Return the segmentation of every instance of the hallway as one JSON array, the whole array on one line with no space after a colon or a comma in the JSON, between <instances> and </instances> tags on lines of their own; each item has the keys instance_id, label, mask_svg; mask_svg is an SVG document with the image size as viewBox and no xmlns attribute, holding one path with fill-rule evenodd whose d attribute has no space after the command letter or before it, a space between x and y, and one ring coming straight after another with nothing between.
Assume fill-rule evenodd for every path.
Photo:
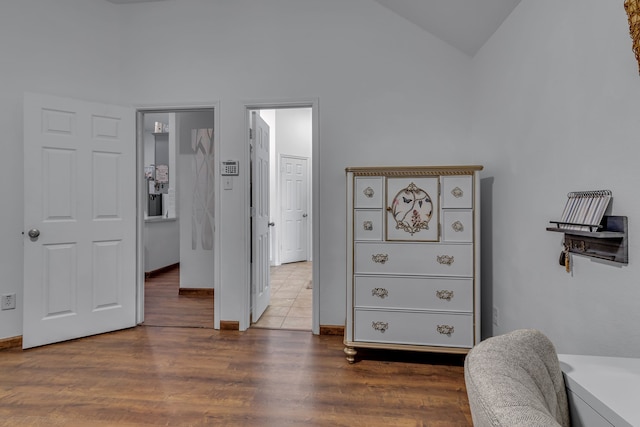
<instances>
[{"instance_id":1,"label":"hallway","mask_svg":"<svg viewBox=\"0 0 640 427\"><path fill-rule=\"evenodd\" d=\"M271 278L271 297L269 306L258 322L252 323L251 327L259 328L274 329L306 330L311 331L312 325L311 315L312 311L312 262L295 262L270 268Z\"/></svg>"},{"instance_id":2,"label":"hallway","mask_svg":"<svg viewBox=\"0 0 640 427\"><path fill-rule=\"evenodd\" d=\"M179 265L145 279L145 326L185 327L198 328L213 328L213 310L214 306L213 295L179 295ZM311 330L312 294L311 284L312 276L312 262L297 262L271 268L271 296L270 305L257 323L253 323L251 327L268 329Z\"/></svg>"}]
</instances>

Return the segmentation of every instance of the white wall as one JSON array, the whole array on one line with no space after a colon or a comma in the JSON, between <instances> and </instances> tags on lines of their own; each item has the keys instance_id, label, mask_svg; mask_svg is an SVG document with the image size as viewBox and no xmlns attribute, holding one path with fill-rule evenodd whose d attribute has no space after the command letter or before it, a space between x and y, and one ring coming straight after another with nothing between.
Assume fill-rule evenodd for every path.
<instances>
[{"instance_id":1,"label":"white wall","mask_svg":"<svg viewBox=\"0 0 640 427\"><path fill-rule=\"evenodd\" d=\"M637 196L640 177L638 170L640 123L640 76L631 48L626 15L621 1L581 0L538 0L522 2L473 60L473 124L468 152L485 164L483 187L486 195L483 213L485 251L483 255L485 333L500 333L522 327L535 327L548 334L560 352L628 356L640 355L640 266L638 262L640 238L640 200ZM611 189L614 196L612 213L629 217L629 265L621 268L574 255L573 273L568 275L558 263L561 235L545 231L548 221L559 219L569 190ZM491 306L499 307L499 326L491 331Z\"/></svg>"},{"instance_id":2,"label":"white wall","mask_svg":"<svg viewBox=\"0 0 640 427\"><path fill-rule=\"evenodd\" d=\"M561 352L638 356L640 348L640 287L637 282L640 209L636 191L640 100L640 82L621 2L590 0L543 0L522 2L484 48L472 60L369 0L180 0L119 6L100 0L23 0L3 3L0 22L0 56L3 78L0 82L0 124L3 130L3 154L0 158L3 206L0 212L0 293L18 293L18 310L0 311L0 338L21 335L23 195L22 146L22 93L32 91L130 105L221 102L221 157L242 159L241 171L246 165L244 101L318 98L319 103L320 251L320 325L344 324L345 301L344 170L345 166L431 164L483 164L483 269L487 333L499 333L520 327L537 327L548 333ZM613 213L630 217L630 265L621 268L574 257L574 274L568 275L557 263L561 236L544 231L550 219L559 217L568 190L613 189ZM249 277L244 273L248 252L244 216L237 214L247 201L245 176L236 179L233 191L222 193L222 242L228 242L221 261L222 320L240 320ZM499 308L500 327L491 328L490 307ZM149 46L163 46L161 54Z\"/></svg>"},{"instance_id":3,"label":"white wall","mask_svg":"<svg viewBox=\"0 0 640 427\"><path fill-rule=\"evenodd\" d=\"M144 272L151 272L180 262L180 224L178 219L169 219L171 220L151 221L145 222L144 227Z\"/></svg>"},{"instance_id":4,"label":"white wall","mask_svg":"<svg viewBox=\"0 0 640 427\"><path fill-rule=\"evenodd\" d=\"M2 185L2 208L0 212L0 294L17 293L17 310L0 311L0 339L22 335L23 237L21 233L29 224L23 224L23 172L22 119L23 95L25 91L45 93L107 103L117 101L120 90L120 60L117 6L102 0L58 0L54 2L39 0L2 1L0 17L0 65L2 76L0 83L0 126L2 130L2 154L0 158L0 181Z\"/></svg>"},{"instance_id":5,"label":"white wall","mask_svg":"<svg viewBox=\"0 0 640 427\"><path fill-rule=\"evenodd\" d=\"M477 159L461 149L468 137L471 59L370 0L239 0L235 1L177 0L121 6L122 55L125 101L135 104L202 103L219 100L221 158L241 159L241 171L247 168L247 155L244 103L259 100L294 100L314 98L319 100L319 164L320 242L319 265L320 325L343 325L345 320L345 189L344 170L346 166L476 163ZM221 320L240 320L241 329L248 326L241 317L245 311L249 276L245 272L249 253L245 217L241 213L247 201L246 176L241 176L234 184L234 190L221 193L221 242L225 242L221 263ZM148 46L162 46L162 51L171 53L171 59Z\"/></svg>"},{"instance_id":6,"label":"white wall","mask_svg":"<svg viewBox=\"0 0 640 427\"><path fill-rule=\"evenodd\" d=\"M192 131L202 129L212 129L214 120L213 110L180 112L176 113L176 143L178 152L177 161L177 179L178 215L180 227L180 288L214 288L214 250L203 241L207 240L207 225L214 228L212 208L214 203L206 204L207 196L210 186L216 186L217 182L207 173L208 169L196 160ZM193 189L198 185L197 191Z\"/></svg>"},{"instance_id":7,"label":"white wall","mask_svg":"<svg viewBox=\"0 0 640 427\"><path fill-rule=\"evenodd\" d=\"M151 131L144 130L143 134L144 144L144 166L146 167L151 165L155 165L155 146L156 148L155 138ZM145 214L149 214L146 211Z\"/></svg>"},{"instance_id":8,"label":"white wall","mask_svg":"<svg viewBox=\"0 0 640 427\"><path fill-rule=\"evenodd\" d=\"M277 150L279 154L285 154L294 156L311 158L312 154L312 112L310 108L289 108L276 110L276 122L278 131L277 140Z\"/></svg>"}]
</instances>

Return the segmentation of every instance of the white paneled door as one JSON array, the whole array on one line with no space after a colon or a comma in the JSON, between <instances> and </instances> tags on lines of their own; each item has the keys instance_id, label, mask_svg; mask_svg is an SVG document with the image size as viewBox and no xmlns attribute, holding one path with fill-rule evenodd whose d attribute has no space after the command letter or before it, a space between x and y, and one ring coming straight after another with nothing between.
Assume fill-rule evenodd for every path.
<instances>
[{"instance_id":1,"label":"white paneled door","mask_svg":"<svg viewBox=\"0 0 640 427\"><path fill-rule=\"evenodd\" d=\"M282 207L281 211L283 224L281 237L282 241L280 259L282 263L288 263L308 260L307 252L308 220L308 202L307 159L282 155L281 160L281 201Z\"/></svg>"},{"instance_id":2,"label":"white paneled door","mask_svg":"<svg viewBox=\"0 0 640 427\"><path fill-rule=\"evenodd\" d=\"M270 173L269 166L269 125L255 112L251 112L251 152L252 170L251 174L252 202L252 290L252 308L251 316L252 322L257 322L270 303L270 257L269 250L270 246L269 229L269 191L270 187L269 180Z\"/></svg>"},{"instance_id":3,"label":"white paneled door","mask_svg":"<svg viewBox=\"0 0 640 427\"><path fill-rule=\"evenodd\" d=\"M27 348L135 326L136 265L135 116L133 109L37 94L25 94L24 105L24 228L24 302L23 347Z\"/></svg>"}]
</instances>

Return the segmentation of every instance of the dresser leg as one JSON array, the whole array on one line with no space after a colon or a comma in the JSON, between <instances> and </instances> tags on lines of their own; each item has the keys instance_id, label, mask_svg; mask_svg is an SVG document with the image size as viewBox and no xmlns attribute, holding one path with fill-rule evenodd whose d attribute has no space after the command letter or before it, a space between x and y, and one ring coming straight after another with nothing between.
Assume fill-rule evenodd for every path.
<instances>
[{"instance_id":1,"label":"dresser leg","mask_svg":"<svg viewBox=\"0 0 640 427\"><path fill-rule=\"evenodd\" d=\"M345 347L344 350L345 355L346 353L346 358L349 363L354 363L355 359L355 354L356 356L357 352L354 347Z\"/></svg>"}]
</instances>

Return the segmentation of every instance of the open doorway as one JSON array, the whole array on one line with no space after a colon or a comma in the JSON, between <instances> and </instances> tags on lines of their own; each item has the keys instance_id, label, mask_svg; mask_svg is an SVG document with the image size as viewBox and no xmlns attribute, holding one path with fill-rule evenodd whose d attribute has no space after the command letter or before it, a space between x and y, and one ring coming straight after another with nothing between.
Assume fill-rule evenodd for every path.
<instances>
[{"instance_id":1,"label":"open doorway","mask_svg":"<svg viewBox=\"0 0 640 427\"><path fill-rule=\"evenodd\" d=\"M214 328L214 323L215 231L215 170L217 138L214 131L215 112L213 108L194 109L138 110L139 174L144 177L142 188L139 192L139 210L145 212L142 227L142 247L139 253L144 272L143 307L145 326L160 326Z\"/></svg>"},{"instance_id":2,"label":"open doorway","mask_svg":"<svg viewBox=\"0 0 640 427\"><path fill-rule=\"evenodd\" d=\"M270 295L266 310L258 316L254 315L257 297L260 278L252 273L252 321L251 326L257 328L312 330L313 295L312 264L312 174L313 128L311 107L281 107L249 109L250 127L260 127L252 117L257 114L267 127L269 138L268 148L269 166L269 188L268 192L269 206L269 281ZM258 183L258 172L251 174L252 195L256 194L255 190ZM251 163L254 170L256 154L255 142L251 142ZM252 226L252 246L261 241L256 229ZM256 206L258 195L251 199L251 207ZM252 129L252 138L256 138L256 131ZM251 215L256 215L254 208Z\"/></svg>"}]
</instances>

